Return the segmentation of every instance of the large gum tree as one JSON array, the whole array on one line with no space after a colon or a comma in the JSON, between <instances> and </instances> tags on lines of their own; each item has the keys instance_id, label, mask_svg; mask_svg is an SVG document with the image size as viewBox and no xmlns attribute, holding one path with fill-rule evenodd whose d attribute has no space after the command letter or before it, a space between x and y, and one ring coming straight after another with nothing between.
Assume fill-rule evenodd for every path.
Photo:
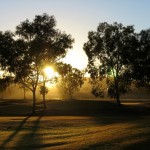
<instances>
[{"instance_id":1,"label":"large gum tree","mask_svg":"<svg viewBox=\"0 0 150 150\"><path fill-rule=\"evenodd\" d=\"M135 81L136 81L136 85L139 87L145 87L150 89L150 72L149 74L150 70L150 29L145 29L147 30L143 30L138 34L137 35L137 39L139 43L139 48L135 50L134 54L134 58L131 58L130 60L132 64L132 76Z\"/></svg>"},{"instance_id":2,"label":"large gum tree","mask_svg":"<svg viewBox=\"0 0 150 150\"><path fill-rule=\"evenodd\" d=\"M133 54L133 51L137 48L138 44L134 30L133 26L124 26L121 24L117 23L109 24L106 22L103 23L100 23L97 28L97 31L92 31L88 33L88 40L84 45L84 50L86 53L88 57L88 72L90 73L91 77L91 82L93 85L92 92L95 96L99 96L102 95L103 90L101 85L101 81L105 78L107 82L108 90L108 95L115 98L117 102L118 105L120 105L120 95L127 92L128 91L131 80L130 76L127 75L130 74L130 66L128 58L128 56Z\"/></svg>"},{"instance_id":3,"label":"large gum tree","mask_svg":"<svg viewBox=\"0 0 150 150\"><path fill-rule=\"evenodd\" d=\"M67 34L64 32L62 32L56 28L56 21L54 17L55 16L49 16L49 15L45 13L41 15L36 15L32 22L28 20L28 19L20 23L16 28L16 30L15 35L18 37L16 42L19 41L15 48L17 48L15 50L16 54L12 55L11 61L13 62L10 66L10 70L14 73L16 78L16 82L18 82L22 84L30 90L33 94L33 113L35 113L36 103L36 91L39 81L39 77L42 76L42 73L45 65L51 64L56 62L62 58L66 55L68 49L72 48L72 44L75 40L70 36L72 35Z\"/></svg>"}]
</instances>

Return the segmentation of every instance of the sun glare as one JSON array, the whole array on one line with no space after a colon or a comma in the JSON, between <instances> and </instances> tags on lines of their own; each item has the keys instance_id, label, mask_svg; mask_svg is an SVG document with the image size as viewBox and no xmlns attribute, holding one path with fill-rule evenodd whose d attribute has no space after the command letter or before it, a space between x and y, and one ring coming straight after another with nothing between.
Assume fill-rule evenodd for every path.
<instances>
[{"instance_id":1,"label":"sun glare","mask_svg":"<svg viewBox=\"0 0 150 150\"><path fill-rule=\"evenodd\" d=\"M87 57L85 56L84 58L81 54L81 51L77 51L73 50L71 52L70 50L67 54L67 55L63 60L64 62L70 64L74 67L81 70L85 68L87 65Z\"/></svg>"},{"instance_id":2,"label":"sun glare","mask_svg":"<svg viewBox=\"0 0 150 150\"><path fill-rule=\"evenodd\" d=\"M50 78L54 77L55 73L52 67L46 67L44 70L45 75L49 78Z\"/></svg>"},{"instance_id":3,"label":"sun glare","mask_svg":"<svg viewBox=\"0 0 150 150\"><path fill-rule=\"evenodd\" d=\"M4 73L5 72L0 70L0 78L2 78Z\"/></svg>"}]
</instances>

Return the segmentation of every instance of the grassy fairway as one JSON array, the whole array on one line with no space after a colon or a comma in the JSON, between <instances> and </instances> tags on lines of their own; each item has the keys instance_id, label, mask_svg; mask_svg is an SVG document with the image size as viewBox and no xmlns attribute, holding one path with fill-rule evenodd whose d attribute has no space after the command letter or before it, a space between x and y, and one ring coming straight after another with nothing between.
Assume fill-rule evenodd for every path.
<instances>
[{"instance_id":1,"label":"grassy fairway","mask_svg":"<svg viewBox=\"0 0 150 150\"><path fill-rule=\"evenodd\" d=\"M141 150L142 149L146 150L150 149L150 105L148 102L134 103L125 103L125 105L119 108L113 103L109 102L95 101L74 101L70 102L60 101L48 101L48 108L46 112L42 112L40 104L38 107L38 111L36 115L32 116L30 114L31 107L31 103L27 101L20 100L5 100L1 100L0 105L0 141L1 149L16 149L20 150L35 149L76 149L99 149L118 150L120 149L124 150L137 149Z\"/></svg>"}]
</instances>

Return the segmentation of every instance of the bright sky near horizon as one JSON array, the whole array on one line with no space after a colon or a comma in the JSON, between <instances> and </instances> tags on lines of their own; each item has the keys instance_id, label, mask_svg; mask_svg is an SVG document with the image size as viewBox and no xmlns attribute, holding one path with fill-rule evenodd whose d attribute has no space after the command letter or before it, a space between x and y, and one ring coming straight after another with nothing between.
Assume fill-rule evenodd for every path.
<instances>
[{"instance_id":1,"label":"bright sky near horizon","mask_svg":"<svg viewBox=\"0 0 150 150\"><path fill-rule=\"evenodd\" d=\"M44 13L55 16L57 23L57 28L61 30L66 32L67 34L71 34L75 41L73 46L73 50L69 50L64 62L72 64L72 66L82 69L86 67L88 61L86 55L83 50L83 45L87 40L87 36L89 31L93 30L95 31L97 27L100 22L106 22L110 23L117 22L122 23L125 25L134 25L137 32L143 29L146 29L150 27L150 0L0 0L0 31L4 31L9 30L14 31L16 26L20 24L20 22L24 21L28 18L31 22L36 15L41 15Z\"/></svg>"}]
</instances>

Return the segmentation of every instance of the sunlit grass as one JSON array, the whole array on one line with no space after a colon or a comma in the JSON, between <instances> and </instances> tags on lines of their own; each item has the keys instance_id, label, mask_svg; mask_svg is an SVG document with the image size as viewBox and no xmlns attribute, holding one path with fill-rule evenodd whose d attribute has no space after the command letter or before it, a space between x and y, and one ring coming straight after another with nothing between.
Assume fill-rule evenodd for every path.
<instances>
[{"instance_id":1,"label":"sunlit grass","mask_svg":"<svg viewBox=\"0 0 150 150\"><path fill-rule=\"evenodd\" d=\"M0 104L0 116L0 149L17 149L21 150L32 149L57 149L76 149L74 150L83 149L118 150L143 149L145 150L150 148L150 145L149 141L150 137L150 126L149 103L145 102L137 105L137 103L130 105L130 103L125 103L124 107L119 108L113 103L94 101L49 101L47 110L44 114L39 112L34 116L30 115L30 110L32 110L31 103L30 101L16 100L3 100Z\"/></svg>"},{"instance_id":2,"label":"sunlit grass","mask_svg":"<svg viewBox=\"0 0 150 150\"><path fill-rule=\"evenodd\" d=\"M23 121L27 117L1 117L0 120L1 123L0 128L0 143L4 148L9 149L30 149L34 148L51 149L80 149L85 148L90 149L94 148L105 149L123 149L129 146L135 146L138 149L139 146L138 143L148 141L150 137L150 117L144 117L137 119L133 119L133 121L122 121L122 118L116 117L99 117L95 118L91 117L78 117L80 116L72 117L66 116L62 117L58 116L52 117L54 116L45 116L43 117L29 117L24 123ZM101 120L112 120L114 119L118 119L118 123L101 124Z\"/></svg>"}]
</instances>

